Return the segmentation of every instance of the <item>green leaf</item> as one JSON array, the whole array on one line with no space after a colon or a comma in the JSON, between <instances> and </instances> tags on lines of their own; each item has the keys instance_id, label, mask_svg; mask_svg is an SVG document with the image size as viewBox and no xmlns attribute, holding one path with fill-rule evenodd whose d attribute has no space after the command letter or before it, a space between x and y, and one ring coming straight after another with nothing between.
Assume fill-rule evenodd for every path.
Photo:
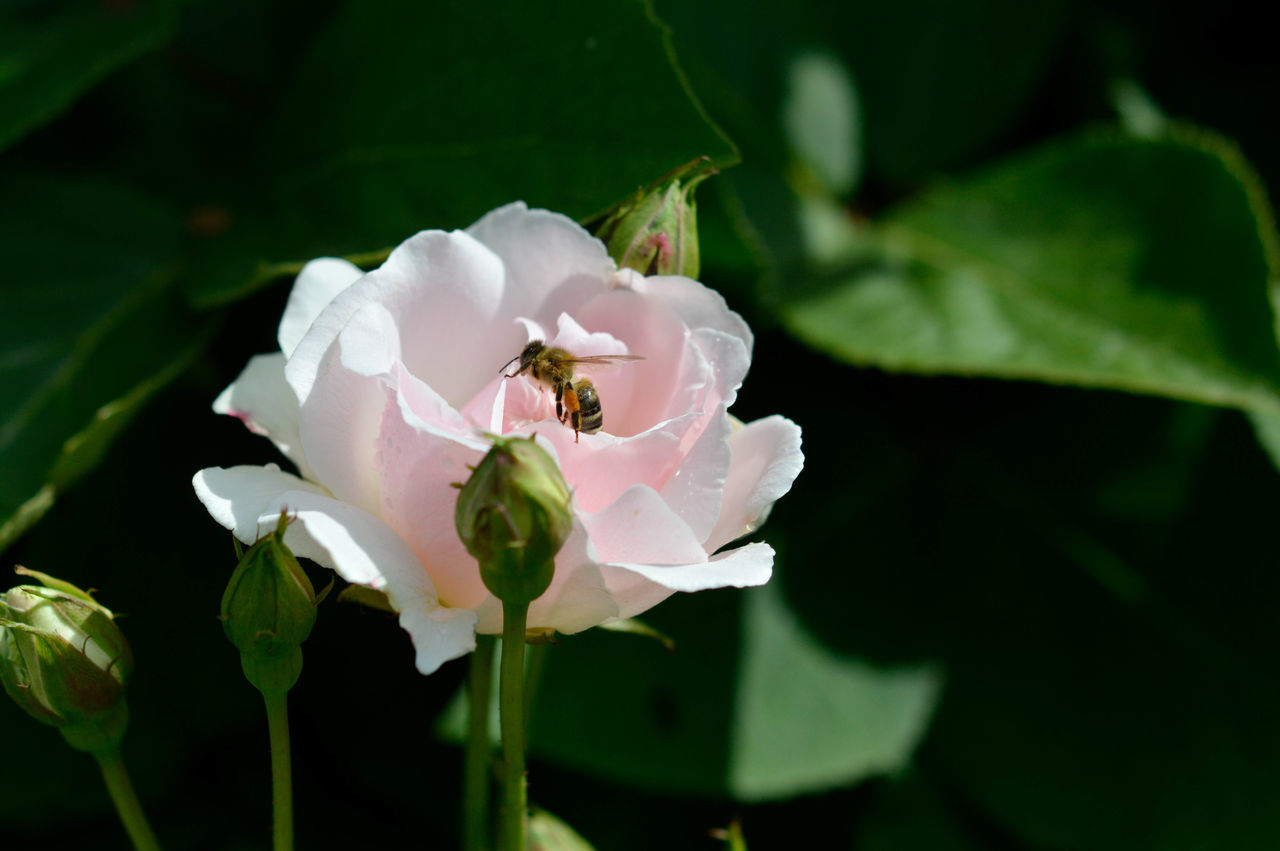
<instances>
[{"instance_id":1,"label":"green leaf","mask_svg":"<svg viewBox=\"0 0 1280 851\"><path fill-rule=\"evenodd\" d=\"M497 16L486 6L460 1L407 5L380 0L347 4L316 40L264 134L263 173L269 176L267 205L255 218L270 225L270 239L259 238L260 227L239 238L234 227L225 238L236 247L234 268L192 281L190 293L198 304L234 299L261 264L383 249L424 228L465 226L496 206L518 199L585 220L676 166L706 154L718 167L735 163L737 152L700 111L677 68L663 27L654 20L646 3L630 0L603 13L589 0L512 5ZM211 254L226 253L211 239Z\"/></svg>"},{"instance_id":2,"label":"green leaf","mask_svg":"<svg viewBox=\"0 0 1280 851\"><path fill-rule=\"evenodd\" d=\"M1233 147L1208 134L1184 132L1155 141L1096 134L1060 141L967 180L946 186L894 211L858 250L881 249L883 257L815 283L808 295L796 292L783 320L803 341L846 362L915 372L977 374L1111 388L1280 413L1280 368L1267 289L1277 273L1275 230L1259 184Z\"/></svg>"},{"instance_id":3,"label":"green leaf","mask_svg":"<svg viewBox=\"0 0 1280 851\"><path fill-rule=\"evenodd\" d=\"M138 0L134 2L76 2L56 4L8 4L0 14L0 150L64 111L77 97L110 72L168 39L176 19L169 0Z\"/></svg>"},{"instance_id":4,"label":"green leaf","mask_svg":"<svg viewBox=\"0 0 1280 851\"><path fill-rule=\"evenodd\" d=\"M0 549L8 545L50 507L58 493L95 465L108 445L146 400L182 369L207 338L207 324L190 317L173 299L166 283L180 233L169 213L122 189L101 183L9 174L0 183L0 252L6 257L8 278L0 296L0 410L7 412L0 433Z\"/></svg>"},{"instance_id":5,"label":"green leaf","mask_svg":"<svg viewBox=\"0 0 1280 851\"><path fill-rule=\"evenodd\" d=\"M535 754L637 785L688 794L730 795L743 800L767 800L832 787L903 767L922 734L939 690L940 677L932 667L910 666L882 669L833 653L804 632L771 586L750 591L680 597L653 611L650 617L679 641L679 650L671 655L643 642L632 642L597 631L578 637L566 637L549 655L532 720L531 746Z\"/></svg>"},{"instance_id":6,"label":"green leaf","mask_svg":"<svg viewBox=\"0 0 1280 851\"><path fill-rule=\"evenodd\" d=\"M858 99L847 69L837 58L824 53L809 52L798 55L788 66L788 90L783 109L783 124L790 146L797 158L809 168L827 194L840 197L853 190L860 178L862 151Z\"/></svg>"},{"instance_id":7,"label":"green leaf","mask_svg":"<svg viewBox=\"0 0 1280 851\"><path fill-rule=\"evenodd\" d=\"M844 785L866 777L902 769L926 729L941 687L941 672L932 666L900 666L887 670L836 653L816 641L784 605L778 588L769 586L747 593L743 656L735 702L729 788L741 800L763 800L787 797L803 792Z\"/></svg>"}]
</instances>

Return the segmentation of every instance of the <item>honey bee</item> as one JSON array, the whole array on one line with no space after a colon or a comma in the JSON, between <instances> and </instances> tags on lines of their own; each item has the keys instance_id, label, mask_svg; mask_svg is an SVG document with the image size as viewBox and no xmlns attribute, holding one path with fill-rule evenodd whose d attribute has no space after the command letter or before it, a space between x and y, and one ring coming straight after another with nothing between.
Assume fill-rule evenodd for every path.
<instances>
[{"instance_id":1,"label":"honey bee","mask_svg":"<svg viewBox=\"0 0 1280 851\"><path fill-rule=\"evenodd\" d=\"M519 355L506 363L499 371L509 379L528 372L535 380L555 391L556 415L560 422L574 428L576 444L580 432L592 434L600 431L603 425L602 407L595 386L586 378L575 378L575 367L641 360L642 356L626 355L575 356L566 350L545 345L540 339L527 344ZM508 374L504 371L518 360L519 364L515 372Z\"/></svg>"}]
</instances>

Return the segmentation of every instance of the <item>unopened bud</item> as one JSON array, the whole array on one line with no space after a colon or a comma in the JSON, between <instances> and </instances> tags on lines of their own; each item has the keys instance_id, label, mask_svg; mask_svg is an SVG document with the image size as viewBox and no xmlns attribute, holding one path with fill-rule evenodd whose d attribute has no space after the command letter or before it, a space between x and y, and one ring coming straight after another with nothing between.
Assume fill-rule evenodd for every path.
<instances>
[{"instance_id":1,"label":"unopened bud","mask_svg":"<svg viewBox=\"0 0 1280 851\"><path fill-rule=\"evenodd\" d=\"M498 438L460 491L455 516L457 532L469 552L478 560L484 586L504 603L529 603L546 591L554 575L554 558L573 529L570 491L555 461L530 438Z\"/></svg>"},{"instance_id":2,"label":"unopened bud","mask_svg":"<svg viewBox=\"0 0 1280 851\"><path fill-rule=\"evenodd\" d=\"M117 745L123 736L128 716L124 693L133 665L130 647L115 623L113 613L75 585L20 567L17 572L39 579L44 585L19 585L0 595L0 679L6 692L33 718L60 728L70 744L83 750L97 751Z\"/></svg>"},{"instance_id":3,"label":"unopened bud","mask_svg":"<svg viewBox=\"0 0 1280 851\"><path fill-rule=\"evenodd\" d=\"M222 598L221 614L224 631L228 638L241 652L244 671L251 683L260 690L288 690L298 679L302 663L300 646L310 633L316 620L316 596L313 585L282 539L290 518L282 511L276 528L244 553L229 582Z\"/></svg>"},{"instance_id":4,"label":"unopened bud","mask_svg":"<svg viewBox=\"0 0 1280 851\"><path fill-rule=\"evenodd\" d=\"M630 268L646 275L681 275L697 279L700 264L694 191L700 182L715 172L704 157L679 167L652 185L617 205L607 214L596 235L605 242L610 255L621 268Z\"/></svg>"}]
</instances>

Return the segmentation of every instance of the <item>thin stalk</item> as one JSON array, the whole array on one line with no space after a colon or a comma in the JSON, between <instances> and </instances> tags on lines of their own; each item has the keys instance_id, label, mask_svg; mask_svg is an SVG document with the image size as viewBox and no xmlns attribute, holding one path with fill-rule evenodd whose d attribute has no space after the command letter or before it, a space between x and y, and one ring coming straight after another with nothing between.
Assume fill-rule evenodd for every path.
<instances>
[{"instance_id":1,"label":"thin stalk","mask_svg":"<svg viewBox=\"0 0 1280 851\"><path fill-rule=\"evenodd\" d=\"M273 851L293 851L293 823L290 742L286 690L269 690L262 692L266 707L271 755L273 806Z\"/></svg>"},{"instance_id":2,"label":"thin stalk","mask_svg":"<svg viewBox=\"0 0 1280 851\"><path fill-rule=\"evenodd\" d=\"M525 682L524 704L525 728L527 733L533 704L541 681L547 655L551 646L549 642L530 645L528 649Z\"/></svg>"},{"instance_id":3,"label":"thin stalk","mask_svg":"<svg viewBox=\"0 0 1280 851\"><path fill-rule=\"evenodd\" d=\"M464 770L463 831L463 851L485 851L488 845L487 835L489 812L490 768L491 743L489 736L489 711L493 663L496 638L490 635L478 635L476 651L471 655L468 684L468 732Z\"/></svg>"},{"instance_id":4,"label":"thin stalk","mask_svg":"<svg viewBox=\"0 0 1280 851\"><path fill-rule=\"evenodd\" d=\"M502 822L503 851L524 851L524 826L526 806L526 783L524 757L524 713L523 698L525 638L528 604L504 604L503 642L500 675L500 705L502 745L504 760Z\"/></svg>"},{"instance_id":5,"label":"thin stalk","mask_svg":"<svg viewBox=\"0 0 1280 851\"><path fill-rule=\"evenodd\" d=\"M160 845L151 829L132 786L118 746L93 754L99 765L105 784L122 823L136 851L159 851Z\"/></svg>"}]
</instances>

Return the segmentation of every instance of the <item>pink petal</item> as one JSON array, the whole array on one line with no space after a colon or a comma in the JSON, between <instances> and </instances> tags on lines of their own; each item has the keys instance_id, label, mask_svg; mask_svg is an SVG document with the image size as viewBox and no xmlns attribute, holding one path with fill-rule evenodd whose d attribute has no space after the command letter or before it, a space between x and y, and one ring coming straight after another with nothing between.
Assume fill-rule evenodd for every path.
<instances>
[{"instance_id":1,"label":"pink petal","mask_svg":"<svg viewBox=\"0 0 1280 851\"><path fill-rule=\"evenodd\" d=\"M219 395L213 404L213 411L241 419L252 432L269 437L281 452L293 462L305 478L314 478L302 448L298 425L299 415L297 400L284 378L285 356L281 353L254 356L236 380Z\"/></svg>"},{"instance_id":2,"label":"pink petal","mask_svg":"<svg viewBox=\"0 0 1280 851\"><path fill-rule=\"evenodd\" d=\"M683 565L660 565L616 563L609 566L632 572L669 590L688 592L726 587L751 587L765 584L771 576L774 551L765 543L754 543L716 555L706 562ZM614 591L622 604L623 600L619 592Z\"/></svg>"},{"instance_id":3,"label":"pink petal","mask_svg":"<svg viewBox=\"0 0 1280 851\"><path fill-rule=\"evenodd\" d=\"M522 334L512 317L495 318L504 290L506 273L499 258L470 236L460 232L424 231L403 242L380 268L369 273L343 291L318 315L288 361L286 378L304 404L319 376L325 356L349 321L367 304L381 304L401 331L402 359L411 370L459 408L486 384L505 356L501 353L519 349Z\"/></svg>"},{"instance_id":4,"label":"pink petal","mask_svg":"<svg viewBox=\"0 0 1280 851\"><path fill-rule=\"evenodd\" d=\"M590 296L604 290L615 266L603 244L566 216L544 210L529 210L523 202L515 202L492 211L468 228L467 232L489 248L502 260L509 276L500 315L536 318L550 326L562 312L570 312Z\"/></svg>"},{"instance_id":5,"label":"pink petal","mask_svg":"<svg viewBox=\"0 0 1280 851\"><path fill-rule=\"evenodd\" d=\"M613 503L600 512L580 515L588 533L597 558L602 564L622 561L655 564L685 564L707 560L704 549L682 518L675 514L655 491L645 486L638 485L630 488Z\"/></svg>"},{"instance_id":6,"label":"pink petal","mask_svg":"<svg viewBox=\"0 0 1280 851\"><path fill-rule=\"evenodd\" d=\"M692 279L680 276L652 276L637 281L631 278L631 286L639 292L660 299L681 317L689 328L708 328L737 337L744 345L749 355L753 346L753 338L749 328L741 316L729 309L727 304L719 293Z\"/></svg>"},{"instance_id":7,"label":"pink petal","mask_svg":"<svg viewBox=\"0 0 1280 851\"><path fill-rule=\"evenodd\" d=\"M335 297L364 274L362 270L345 260L338 258L319 258L306 264L296 278L285 308L278 331L278 339L281 351L287 356L291 355L314 321Z\"/></svg>"},{"instance_id":8,"label":"pink petal","mask_svg":"<svg viewBox=\"0 0 1280 851\"><path fill-rule=\"evenodd\" d=\"M427 675L434 673L444 662L467 655L476 649L475 611L431 605L429 600L424 599L415 604L407 606L401 610L399 621L402 628L409 633L416 651L415 664L420 673Z\"/></svg>"},{"instance_id":9,"label":"pink petal","mask_svg":"<svg viewBox=\"0 0 1280 851\"><path fill-rule=\"evenodd\" d=\"M230 468L213 467L201 470L193 478L193 486L197 495L215 521L231 531L242 542L252 544L273 529L279 509L266 525L261 525L261 518L268 514L271 506L278 504L283 496L296 492L325 493L323 489L292 474L283 472L275 463L264 466L242 465Z\"/></svg>"},{"instance_id":10,"label":"pink petal","mask_svg":"<svg viewBox=\"0 0 1280 851\"><path fill-rule=\"evenodd\" d=\"M705 541L722 513L723 489L730 467L732 455L728 442L732 427L722 404L718 414L712 417L673 475L662 485L660 493L664 501L683 518L697 539Z\"/></svg>"},{"instance_id":11,"label":"pink petal","mask_svg":"<svg viewBox=\"0 0 1280 851\"><path fill-rule=\"evenodd\" d=\"M476 560L467 552L456 532L454 515L459 491L453 484L465 482L488 448L487 443L467 428L451 431L447 423L460 424L460 417L428 386L402 371L399 388L384 388L384 409L373 462L380 496L379 515L401 535L432 577L441 599L454 607L475 608L488 594L480 579Z\"/></svg>"},{"instance_id":12,"label":"pink petal","mask_svg":"<svg viewBox=\"0 0 1280 851\"><path fill-rule=\"evenodd\" d=\"M342 364L342 346L333 346L325 354L313 389L301 406L299 424L302 446L317 481L323 484L338 498L373 514L378 514L380 500L374 462L385 399L385 378L358 373Z\"/></svg>"},{"instance_id":13,"label":"pink petal","mask_svg":"<svg viewBox=\"0 0 1280 851\"><path fill-rule=\"evenodd\" d=\"M783 417L775 415L752 422L731 436L729 442L732 454L732 461L724 489L724 499L720 517L705 543L708 553L758 528L772 503L788 491L803 465L800 429L796 424Z\"/></svg>"},{"instance_id":14,"label":"pink petal","mask_svg":"<svg viewBox=\"0 0 1280 851\"><path fill-rule=\"evenodd\" d=\"M672 393L689 385L682 379L688 330L677 315L659 301L625 289L617 289L596 296L573 312L573 318L584 328L597 333L605 333L625 344L626 352L646 358L642 361L613 365L588 372L596 385L605 408L606 428L611 434L630 435L642 432L671 415ZM614 354L610 352L582 351L581 354Z\"/></svg>"}]
</instances>

